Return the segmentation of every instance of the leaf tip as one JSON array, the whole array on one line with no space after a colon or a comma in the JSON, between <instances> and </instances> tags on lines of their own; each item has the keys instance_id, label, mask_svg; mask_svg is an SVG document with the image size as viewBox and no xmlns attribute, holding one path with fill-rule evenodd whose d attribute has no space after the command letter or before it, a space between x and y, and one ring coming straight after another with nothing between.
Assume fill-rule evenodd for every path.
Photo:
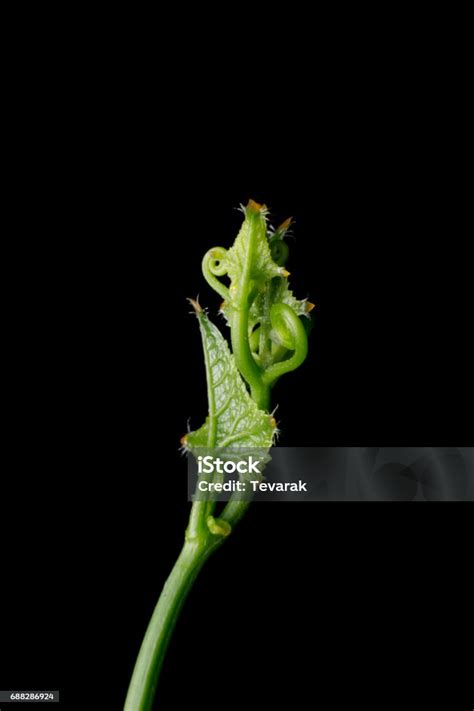
<instances>
[{"instance_id":1,"label":"leaf tip","mask_svg":"<svg viewBox=\"0 0 474 711\"><path fill-rule=\"evenodd\" d=\"M269 211L267 206L265 204L261 204L251 199L250 199L245 207L244 212L247 216L250 215L259 215L266 219Z\"/></svg>"},{"instance_id":2,"label":"leaf tip","mask_svg":"<svg viewBox=\"0 0 474 711\"><path fill-rule=\"evenodd\" d=\"M247 205L247 209L252 212L257 213L261 212L266 209L265 205L263 205L251 199L250 199Z\"/></svg>"},{"instance_id":3,"label":"leaf tip","mask_svg":"<svg viewBox=\"0 0 474 711\"><path fill-rule=\"evenodd\" d=\"M291 224L292 224L293 218L289 217L277 227L277 232L283 231L287 231Z\"/></svg>"}]
</instances>

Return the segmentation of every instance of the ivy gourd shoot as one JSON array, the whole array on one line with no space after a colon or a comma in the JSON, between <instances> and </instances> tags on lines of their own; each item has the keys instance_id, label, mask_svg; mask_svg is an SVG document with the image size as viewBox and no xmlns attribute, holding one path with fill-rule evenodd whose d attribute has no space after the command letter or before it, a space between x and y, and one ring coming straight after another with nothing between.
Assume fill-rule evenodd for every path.
<instances>
[{"instance_id":1,"label":"ivy gourd shoot","mask_svg":"<svg viewBox=\"0 0 474 711\"><path fill-rule=\"evenodd\" d=\"M250 200L246 207L242 207L244 221L232 248L214 247L206 253L202 262L203 275L208 283L223 299L220 309L230 329L231 350L223 335L197 301L190 300L198 321L202 342L207 383L208 417L199 429L184 436L181 442L184 449L196 457L199 450L217 448L221 451L234 447L268 451L274 443L277 430L276 422L271 413L271 391L276 382L284 375L298 368L307 357L311 302L297 299L289 287L286 265L289 250L285 241L291 224L290 218L274 230L269 224L267 207ZM148 711L152 706L161 666L180 610L201 568L211 553L221 546L244 514L250 503L249 497L236 497L232 495L220 512L216 513L216 500L194 497L183 548L164 587L148 627L136 662L124 707L125 711Z\"/></svg>"}]
</instances>

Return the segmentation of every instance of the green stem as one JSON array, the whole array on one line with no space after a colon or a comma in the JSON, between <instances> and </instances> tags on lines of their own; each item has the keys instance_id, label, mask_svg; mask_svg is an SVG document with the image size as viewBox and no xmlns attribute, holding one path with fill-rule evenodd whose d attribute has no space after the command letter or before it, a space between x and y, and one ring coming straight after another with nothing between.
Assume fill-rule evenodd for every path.
<instances>
[{"instance_id":1,"label":"green stem","mask_svg":"<svg viewBox=\"0 0 474 711\"><path fill-rule=\"evenodd\" d=\"M200 500L196 497L192 505L188 528L186 534L186 541L178 559L163 589L145 635L133 673L123 711L146 711L151 710L160 671L167 648L183 604L201 568L211 552L221 544L231 529L227 521L225 527L211 516L213 508L213 501ZM216 445L217 425L215 398L211 383L211 365L206 347L204 351L208 386L209 418L208 447L212 449ZM197 311L198 319L201 312Z\"/></svg>"},{"instance_id":2,"label":"green stem","mask_svg":"<svg viewBox=\"0 0 474 711\"><path fill-rule=\"evenodd\" d=\"M257 402L262 384L261 379L262 373L253 356L250 349L248 337L248 319L249 309L248 304L244 302L236 307L231 322L231 340L232 350L235 360L240 372L250 386L252 396Z\"/></svg>"},{"instance_id":3,"label":"green stem","mask_svg":"<svg viewBox=\"0 0 474 711\"><path fill-rule=\"evenodd\" d=\"M252 396L255 401L260 409L268 412L270 409L270 404L271 392L270 387L263 383L260 383L258 390L252 390Z\"/></svg>"},{"instance_id":4,"label":"green stem","mask_svg":"<svg viewBox=\"0 0 474 711\"><path fill-rule=\"evenodd\" d=\"M176 622L184 602L201 568L215 546L206 541L196 540L187 540L164 587L146 632L136 663L124 707L124 711L149 711L152 707L153 700L160 671L167 648ZM221 542L213 536L214 541Z\"/></svg>"},{"instance_id":5,"label":"green stem","mask_svg":"<svg viewBox=\"0 0 474 711\"><path fill-rule=\"evenodd\" d=\"M240 520L245 514L251 503L252 496L245 500L239 499L235 499L231 497L221 514L220 518L228 523L233 529Z\"/></svg>"},{"instance_id":6,"label":"green stem","mask_svg":"<svg viewBox=\"0 0 474 711\"><path fill-rule=\"evenodd\" d=\"M248 326L249 314L248 297L245 297L237 306L234 311L231 322L231 338L232 350L235 360L240 372L249 385L252 397L260 409L268 410L270 402L270 386L263 382L262 377L262 371L256 362L250 349L248 334Z\"/></svg>"}]
</instances>

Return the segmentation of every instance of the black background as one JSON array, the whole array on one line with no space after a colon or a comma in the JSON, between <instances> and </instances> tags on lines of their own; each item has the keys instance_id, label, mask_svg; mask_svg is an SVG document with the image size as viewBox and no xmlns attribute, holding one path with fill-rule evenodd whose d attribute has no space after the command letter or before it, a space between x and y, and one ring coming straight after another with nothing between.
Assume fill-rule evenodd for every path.
<instances>
[{"instance_id":1,"label":"black background","mask_svg":"<svg viewBox=\"0 0 474 711\"><path fill-rule=\"evenodd\" d=\"M258 81L248 78L227 97L215 95L215 85L203 83L197 102L193 77L156 107L142 94L133 112L102 88L86 108L66 99L63 118L43 132L24 134L25 195L8 270L13 285L6 303L13 396L6 434L13 448L4 489L1 687L60 688L65 708L121 708L140 642L163 583L179 551L187 519L185 462L178 452L179 437L205 417L205 387L199 335L185 298L198 295L213 317L220 301L200 276L200 260L208 247L231 244L242 217L234 208L251 198L268 204L277 222L292 214L295 224L289 266L294 291L316 303L309 359L299 371L284 378L275 393L283 445L469 445L472 422L468 233L463 220L467 194L455 162L462 152L452 132L441 132L427 96L378 88L377 99L356 82L351 86L311 84L289 95L283 86L268 98ZM338 708L347 704L431 708L434 697L454 708L470 699L467 649L470 642L468 508L460 504L407 505L387 504L272 504L255 506L226 544L206 566L184 610L166 660L159 691L162 710L179 708L198 694L209 705L290 703L294 707ZM93 704L84 701L89 689L97 695Z\"/></svg>"}]
</instances>

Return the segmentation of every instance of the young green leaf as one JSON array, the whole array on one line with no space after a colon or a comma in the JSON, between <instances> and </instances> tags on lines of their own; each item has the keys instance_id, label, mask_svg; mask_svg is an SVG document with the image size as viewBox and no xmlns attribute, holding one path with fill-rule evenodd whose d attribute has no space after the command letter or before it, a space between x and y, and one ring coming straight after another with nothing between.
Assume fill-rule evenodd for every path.
<instances>
[{"instance_id":1,"label":"young green leaf","mask_svg":"<svg viewBox=\"0 0 474 711\"><path fill-rule=\"evenodd\" d=\"M271 447L276 427L275 419L258 408L255 402L250 396L238 370L227 343L218 329L210 321L204 311L194 302L201 333L206 369L209 414L201 428L186 435L183 444L192 451L204 447L224 447L233 446L241 448L258 448L267 449Z\"/></svg>"},{"instance_id":2,"label":"young green leaf","mask_svg":"<svg viewBox=\"0 0 474 711\"><path fill-rule=\"evenodd\" d=\"M245 218L240 231L233 245L228 251L221 264L226 267L231 283L231 300L234 294L238 299L239 293L239 288L247 279L253 283L253 287L257 289L272 277L284 274L286 269L277 265L273 260L267 238L266 208L251 200L244 210Z\"/></svg>"}]
</instances>

